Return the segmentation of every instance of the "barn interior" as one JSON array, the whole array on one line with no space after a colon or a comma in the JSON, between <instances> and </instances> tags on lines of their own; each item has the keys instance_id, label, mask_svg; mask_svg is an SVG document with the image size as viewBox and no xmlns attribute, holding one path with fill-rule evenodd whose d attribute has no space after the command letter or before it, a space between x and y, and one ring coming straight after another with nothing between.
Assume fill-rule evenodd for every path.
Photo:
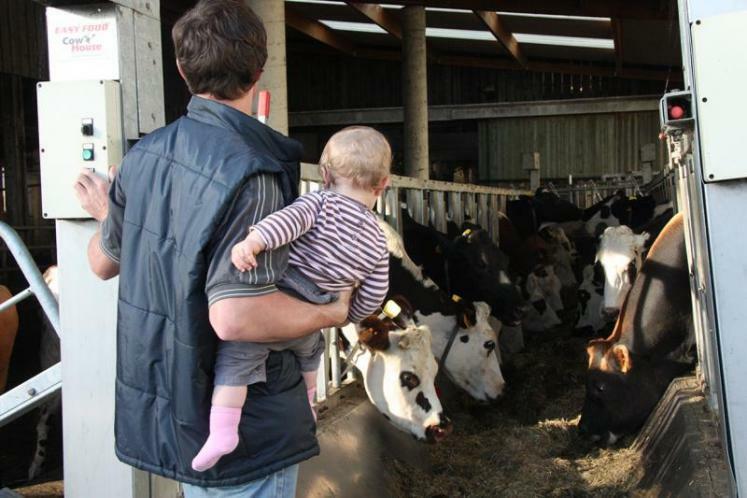
<instances>
[{"instance_id":1,"label":"barn interior","mask_svg":"<svg viewBox=\"0 0 747 498\"><path fill-rule=\"evenodd\" d=\"M287 122L277 126L304 145L304 162L317 164L324 144L335 131L350 125L370 125L381 131L392 145L394 174L460 184L473 184L525 191L544 185L584 207L618 188L636 194L648 183L667 176L666 144L660 140L659 101L663 93L682 87L682 63L677 6L675 0L600 0L592 3L567 0L389 0L384 4L320 0L285 0L270 37L285 39L281 61L270 58L287 76L287 102L280 91L273 95L273 110L287 106ZM320 411L322 436L329 444L328 456L316 461L300 483L310 496L388 494L395 496L626 496L638 489L657 494L657 472L645 467L644 442L632 436L607 449L583 441L574 431L583 399L587 337L575 336L569 315L563 325L545 334L525 337L525 348L505 365L509 389L499 403L484 407L447 388L446 401L457 429L450 439L435 447L412 442L376 416L355 382L328 398ZM86 4L70 0L8 0L0 3L0 183L0 219L18 230L41 270L56 262L55 224L42 216L35 84L49 79L44 7ZM34 450L36 411L0 429L0 489L62 479L61 432L59 421L50 434L51 444L45 470L30 482L26 473ZM164 117L167 124L183 114L190 96L176 69L170 31L177 19L196 2L189 0L154 0L160 18ZM39 354L42 322L38 305L28 301L19 307L21 323L10 365L9 388L40 371ZM16 293L26 285L6 247L0 244L0 282ZM344 441L333 435L369 423L368 440ZM354 460L361 469L353 480L338 468L340 459ZM722 455L716 446L703 459L718 461ZM700 430L716 432L715 424L703 420ZM383 483L375 478L383 473L390 477Z\"/></svg>"}]
</instances>

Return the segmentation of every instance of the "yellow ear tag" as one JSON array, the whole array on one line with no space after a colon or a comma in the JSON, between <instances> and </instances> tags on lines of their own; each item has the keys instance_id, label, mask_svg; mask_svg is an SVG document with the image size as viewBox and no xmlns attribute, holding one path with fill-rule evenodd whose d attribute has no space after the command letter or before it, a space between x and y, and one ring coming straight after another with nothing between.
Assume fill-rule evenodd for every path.
<instances>
[{"instance_id":1,"label":"yellow ear tag","mask_svg":"<svg viewBox=\"0 0 747 498\"><path fill-rule=\"evenodd\" d=\"M463 299L459 296L455 294L453 295L452 296L452 301L454 302L458 302L462 300Z\"/></svg>"},{"instance_id":2,"label":"yellow ear tag","mask_svg":"<svg viewBox=\"0 0 747 498\"><path fill-rule=\"evenodd\" d=\"M400 306L393 300L388 300L383 309L383 314L387 316L388 318L393 319L399 315L402 311Z\"/></svg>"},{"instance_id":3,"label":"yellow ear tag","mask_svg":"<svg viewBox=\"0 0 747 498\"><path fill-rule=\"evenodd\" d=\"M472 229L466 229L462 234L462 236L467 237L472 233Z\"/></svg>"}]
</instances>

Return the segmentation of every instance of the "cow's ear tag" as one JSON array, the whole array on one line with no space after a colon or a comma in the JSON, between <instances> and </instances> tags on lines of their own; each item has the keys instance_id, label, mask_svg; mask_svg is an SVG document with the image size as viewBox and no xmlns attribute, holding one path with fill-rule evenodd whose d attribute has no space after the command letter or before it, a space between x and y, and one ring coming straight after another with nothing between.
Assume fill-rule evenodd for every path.
<instances>
[{"instance_id":1,"label":"cow's ear tag","mask_svg":"<svg viewBox=\"0 0 747 498\"><path fill-rule=\"evenodd\" d=\"M454 294L451 297L452 301L456 303L457 303L463 299L458 295Z\"/></svg>"},{"instance_id":2,"label":"cow's ear tag","mask_svg":"<svg viewBox=\"0 0 747 498\"><path fill-rule=\"evenodd\" d=\"M466 229L462 234L462 236L467 237L472 233L472 230L470 229Z\"/></svg>"},{"instance_id":3,"label":"cow's ear tag","mask_svg":"<svg viewBox=\"0 0 747 498\"><path fill-rule=\"evenodd\" d=\"M399 315L402 311L401 307L393 300L388 300L384 306L383 310L383 314L388 318L393 319Z\"/></svg>"}]
</instances>

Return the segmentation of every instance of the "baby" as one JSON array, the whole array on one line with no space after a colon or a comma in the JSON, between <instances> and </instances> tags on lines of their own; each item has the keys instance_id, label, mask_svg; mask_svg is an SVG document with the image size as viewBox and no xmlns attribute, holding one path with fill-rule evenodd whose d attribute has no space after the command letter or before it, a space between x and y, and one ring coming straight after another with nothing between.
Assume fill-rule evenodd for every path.
<instances>
[{"instance_id":1,"label":"baby","mask_svg":"<svg viewBox=\"0 0 747 498\"><path fill-rule=\"evenodd\" d=\"M388 253L385 238L371 209L388 184L392 150L383 135L369 127L348 127L333 135L324 148L320 161L324 190L305 194L289 206L265 218L250 228L248 236L232 249L232 262L241 272L256 268L256 254L290 244L288 269L277 286L310 302L321 304L335 301L340 290L355 288L347 320L356 323L375 312L381 305L388 290ZM320 332L295 340L277 343L221 342L218 347L215 368L215 382L210 419L210 436L191 464L196 471L204 471L214 466L222 456L233 451L238 444L238 427L247 392L247 385L265 381L265 363L270 351L291 349L299 360L311 407L316 391L316 374L325 343Z\"/></svg>"}]
</instances>

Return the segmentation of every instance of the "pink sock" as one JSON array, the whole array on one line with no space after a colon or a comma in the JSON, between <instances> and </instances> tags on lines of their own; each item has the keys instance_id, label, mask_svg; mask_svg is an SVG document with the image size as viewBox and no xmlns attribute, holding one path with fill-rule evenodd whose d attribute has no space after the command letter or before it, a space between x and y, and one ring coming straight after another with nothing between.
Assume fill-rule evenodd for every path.
<instances>
[{"instance_id":1,"label":"pink sock","mask_svg":"<svg viewBox=\"0 0 747 498\"><path fill-rule=\"evenodd\" d=\"M201 472L207 470L215 465L222 456L231 452L238 446L238 428L241 416L242 408L225 407L212 405L210 416L210 433L208 439L192 462L192 468L197 471Z\"/></svg>"}]
</instances>

